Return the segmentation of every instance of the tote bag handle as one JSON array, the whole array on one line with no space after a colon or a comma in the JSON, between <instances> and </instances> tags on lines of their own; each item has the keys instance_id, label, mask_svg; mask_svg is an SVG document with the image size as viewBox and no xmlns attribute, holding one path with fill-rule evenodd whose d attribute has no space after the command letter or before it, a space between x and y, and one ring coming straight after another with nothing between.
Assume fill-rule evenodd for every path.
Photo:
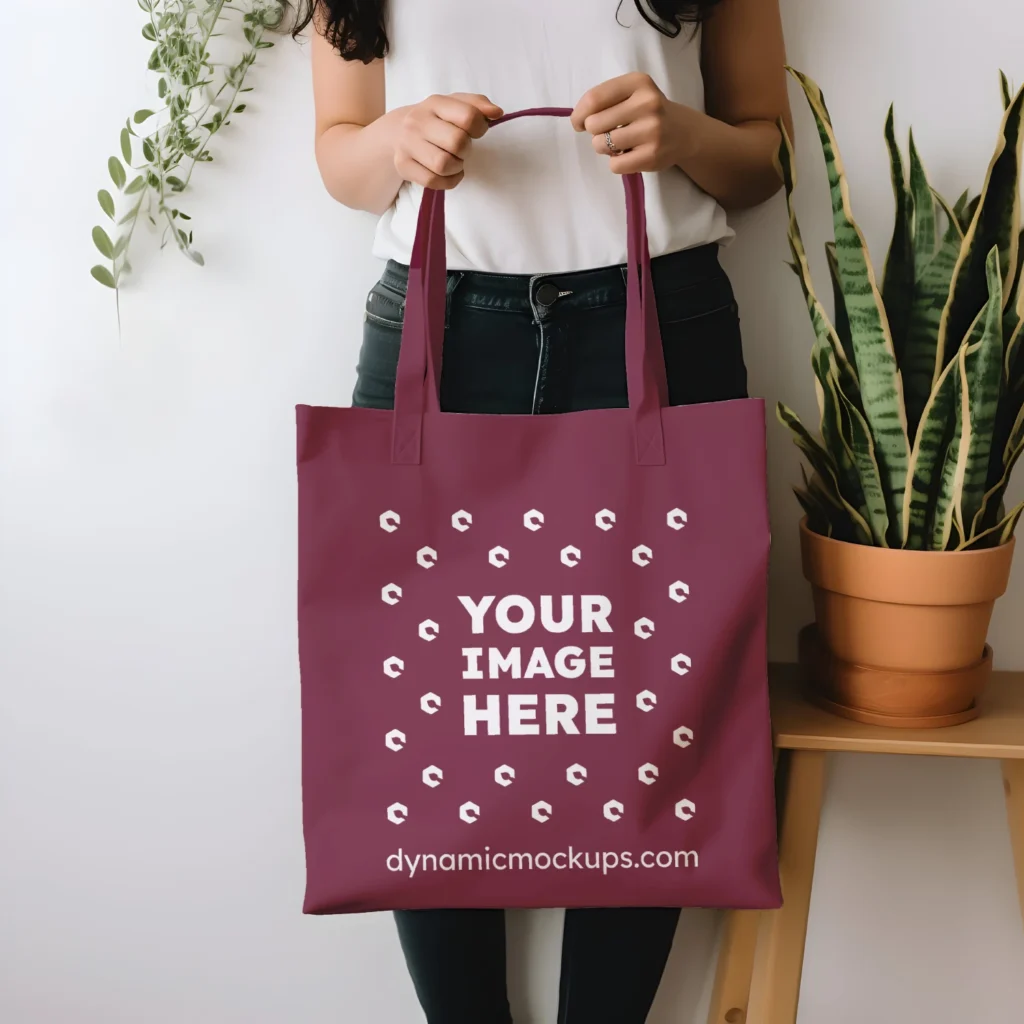
<instances>
[{"instance_id":1,"label":"tote bag handle","mask_svg":"<svg viewBox=\"0 0 1024 1024\"><path fill-rule=\"evenodd\" d=\"M439 388L446 314L447 284L444 190L424 189L410 264L404 323L396 382L393 420L392 463L416 466L422 462L424 413L440 413ZM664 358L654 293L646 220L643 176L639 174L623 175L627 214L627 299L625 348L629 410L634 425L636 462L641 465L665 465L665 456L661 409L668 404ZM492 122L492 126L524 116L570 116L571 108L536 108L508 114Z\"/></svg>"}]
</instances>

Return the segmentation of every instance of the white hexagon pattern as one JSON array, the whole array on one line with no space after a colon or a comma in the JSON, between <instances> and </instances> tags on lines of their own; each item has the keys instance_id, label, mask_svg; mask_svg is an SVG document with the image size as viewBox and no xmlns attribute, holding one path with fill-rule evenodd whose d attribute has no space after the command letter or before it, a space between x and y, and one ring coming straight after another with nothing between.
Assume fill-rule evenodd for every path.
<instances>
[{"instance_id":1,"label":"white hexagon pattern","mask_svg":"<svg viewBox=\"0 0 1024 1024\"><path fill-rule=\"evenodd\" d=\"M536 509L532 509L524 514L523 521L525 527L534 532L539 531L542 527L545 521L544 514Z\"/></svg>"},{"instance_id":2,"label":"white hexagon pattern","mask_svg":"<svg viewBox=\"0 0 1024 1024\"><path fill-rule=\"evenodd\" d=\"M510 552L504 547L498 546L491 549L488 554L488 559L491 565L500 568L508 565L510 558Z\"/></svg>"},{"instance_id":3,"label":"white hexagon pattern","mask_svg":"<svg viewBox=\"0 0 1024 1024\"><path fill-rule=\"evenodd\" d=\"M552 805L545 801L538 801L531 806L531 816L537 821L543 823L548 821L552 817L553 811Z\"/></svg>"},{"instance_id":4,"label":"white hexagon pattern","mask_svg":"<svg viewBox=\"0 0 1024 1024\"><path fill-rule=\"evenodd\" d=\"M667 525L674 530L681 530L687 525L687 513L679 508L676 508L667 513Z\"/></svg>"},{"instance_id":5,"label":"white hexagon pattern","mask_svg":"<svg viewBox=\"0 0 1024 1024\"><path fill-rule=\"evenodd\" d=\"M651 564L653 557L653 551L649 546L641 544L634 548L632 552L632 559L634 563L642 567Z\"/></svg>"},{"instance_id":6,"label":"white hexagon pattern","mask_svg":"<svg viewBox=\"0 0 1024 1024\"><path fill-rule=\"evenodd\" d=\"M637 768L637 779L642 785L653 786L661 774L657 765L648 762ZM433 790L444 781L444 771L436 765L431 765L421 771L422 783ZM675 603L684 604L690 597L690 586L680 579L668 586L668 597ZM604 803L602 813L606 820L618 823L625 815L625 805L613 798ZM381 601L394 607L403 599L403 589L398 583L389 583L381 589ZM468 824L479 822L482 813L479 804L469 800L459 807L459 818ZM641 543L631 550L633 563L644 568L652 563L654 554L650 546ZM507 764L494 768L494 782L505 789L516 780L516 770ZM462 508L450 517L453 530L466 533L473 524L473 514ZM542 824L553 817L553 805L541 799L531 805L531 817ZM594 515L597 529L607 532L616 527L616 513L605 507ZM580 564L583 552L574 545L568 545L560 550L560 561L570 569ZM417 565L429 569L438 563L438 550L425 545L416 552ZM657 695L649 689L636 693L636 707L643 712L651 712L658 704ZM441 626L431 618L418 624L418 636L429 643L439 636ZM587 769L578 762L566 768L566 780L577 788L587 780ZM538 532L545 524L544 514L535 508L523 515L523 526L532 532ZM634 620L635 636L647 640L655 634L655 622L645 616ZM409 807L397 801L387 808L388 821L402 825L409 817ZM693 669L690 657L680 652L671 658L671 671L684 677ZM684 725L673 731L673 744L680 749L690 747L694 741L693 731ZM379 517L381 530L395 533L401 524L401 515L389 509ZM498 545L488 552L488 562L500 569L510 563L510 551ZM407 735L397 728L385 736L385 744L392 751L402 751L407 745ZM420 697L420 709L430 716L441 709L442 698L433 692ZM679 507L667 513L666 524L677 532L688 524L687 513ZM396 680L406 669L402 658L391 656L383 664L383 672ZM696 810L693 800L681 799L675 805L675 814L681 821L691 821Z\"/></svg>"},{"instance_id":7,"label":"white hexagon pattern","mask_svg":"<svg viewBox=\"0 0 1024 1024\"><path fill-rule=\"evenodd\" d=\"M644 690L637 694L636 699L636 704L639 710L646 712L653 710L657 703L657 698L656 694L649 690Z\"/></svg>"},{"instance_id":8,"label":"white hexagon pattern","mask_svg":"<svg viewBox=\"0 0 1024 1024\"><path fill-rule=\"evenodd\" d=\"M677 802L675 806L675 810L676 816L685 821L691 820L695 814L695 806L693 802L687 799L684 799Z\"/></svg>"},{"instance_id":9,"label":"white hexagon pattern","mask_svg":"<svg viewBox=\"0 0 1024 1024\"><path fill-rule=\"evenodd\" d=\"M676 654L671 661L671 668L674 673L681 676L687 675L692 667L691 659L686 654Z\"/></svg>"},{"instance_id":10,"label":"white hexagon pattern","mask_svg":"<svg viewBox=\"0 0 1024 1024\"><path fill-rule=\"evenodd\" d=\"M621 820L624 815L624 806L619 800L610 800L604 804L603 811L604 817L610 821L615 822Z\"/></svg>"},{"instance_id":11,"label":"white hexagon pattern","mask_svg":"<svg viewBox=\"0 0 1024 1024\"><path fill-rule=\"evenodd\" d=\"M694 737L693 732L688 728L684 726L680 726L673 732L673 743L677 746L684 748L688 747L692 744Z\"/></svg>"},{"instance_id":12,"label":"white hexagon pattern","mask_svg":"<svg viewBox=\"0 0 1024 1024\"><path fill-rule=\"evenodd\" d=\"M637 620L634 624L634 631L636 636L643 639L648 639L654 635L655 629L655 623L650 619L645 617Z\"/></svg>"},{"instance_id":13,"label":"white hexagon pattern","mask_svg":"<svg viewBox=\"0 0 1024 1024\"><path fill-rule=\"evenodd\" d=\"M574 567L580 564L582 553L579 548L570 545L565 547L561 550L560 557L562 563L568 567Z\"/></svg>"}]
</instances>

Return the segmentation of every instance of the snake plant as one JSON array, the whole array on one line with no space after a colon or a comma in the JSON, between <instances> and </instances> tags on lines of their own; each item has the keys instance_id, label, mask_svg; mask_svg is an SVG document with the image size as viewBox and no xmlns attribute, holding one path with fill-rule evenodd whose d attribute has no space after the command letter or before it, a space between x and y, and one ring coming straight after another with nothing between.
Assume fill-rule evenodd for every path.
<instances>
[{"instance_id":1,"label":"snake plant","mask_svg":"<svg viewBox=\"0 0 1024 1024\"><path fill-rule=\"evenodd\" d=\"M931 187L911 132L906 160L896 139L892 108L885 129L895 195L895 226L881 281L875 273L863 235L853 217L849 189L829 113L819 87L806 75L791 71L805 93L818 130L830 186L835 239L826 246L834 297L834 315L831 319L815 291L793 203L795 169L793 148L785 127L778 161L787 196L792 266L801 284L816 337L811 359L820 416L820 436L813 435L790 409L779 403L778 418L791 431L811 470L796 493L813 531L844 541L886 547L937 551L978 549L1008 542L1024 509L1024 503L1009 511L1003 505L1011 471L1024 451L1024 235L1021 231L1021 165L1024 140L1024 89L1012 95L1006 77L1002 76L1004 112L998 144L980 195L972 200L967 192L952 206Z\"/></svg>"}]
</instances>

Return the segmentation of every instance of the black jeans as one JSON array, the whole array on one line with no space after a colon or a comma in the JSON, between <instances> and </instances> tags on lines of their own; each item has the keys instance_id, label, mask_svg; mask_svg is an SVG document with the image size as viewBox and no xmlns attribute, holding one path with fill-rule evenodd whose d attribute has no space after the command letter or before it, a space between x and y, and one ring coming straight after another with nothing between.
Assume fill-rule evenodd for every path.
<instances>
[{"instance_id":1,"label":"black jeans","mask_svg":"<svg viewBox=\"0 0 1024 1024\"><path fill-rule=\"evenodd\" d=\"M624 347L625 295L624 268L614 267L576 273L522 276L451 272L448 279L448 314L441 387L441 405L445 411L502 414L544 414L627 405ZM572 909L565 915L558 1024L644 1024L672 945L679 909ZM728 278L720 266L715 245L656 258L653 271L671 403L682 404L732 399L746 396L746 380L736 303ZM499 910L398 911L398 931L415 988L429 1024L511 1024L506 990L504 913ZM379 408L392 407L408 269L391 262L368 298L354 405Z\"/></svg>"}]
</instances>

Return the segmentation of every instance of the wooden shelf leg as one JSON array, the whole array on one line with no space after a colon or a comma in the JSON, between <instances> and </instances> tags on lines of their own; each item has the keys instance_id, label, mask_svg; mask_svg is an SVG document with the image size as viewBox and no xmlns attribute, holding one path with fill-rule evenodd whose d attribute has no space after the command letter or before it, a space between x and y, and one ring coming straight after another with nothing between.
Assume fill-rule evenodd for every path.
<instances>
[{"instance_id":1,"label":"wooden shelf leg","mask_svg":"<svg viewBox=\"0 0 1024 1024\"><path fill-rule=\"evenodd\" d=\"M784 905L780 910L761 913L745 1024L795 1024L798 1004L825 775L825 752L796 750L788 753L778 767L781 774L780 869Z\"/></svg>"},{"instance_id":2,"label":"wooden shelf leg","mask_svg":"<svg viewBox=\"0 0 1024 1024\"><path fill-rule=\"evenodd\" d=\"M748 1001L760 920L762 911L729 911L725 918L714 987L707 1024L742 1024L746 1020Z\"/></svg>"},{"instance_id":3,"label":"wooden shelf leg","mask_svg":"<svg viewBox=\"0 0 1024 1024\"><path fill-rule=\"evenodd\" d=\"M1002 762L1002 769L1016 881L1022 916L1024 919L1024 760L1007 760Z\"/></svg>"}]
</instances>

